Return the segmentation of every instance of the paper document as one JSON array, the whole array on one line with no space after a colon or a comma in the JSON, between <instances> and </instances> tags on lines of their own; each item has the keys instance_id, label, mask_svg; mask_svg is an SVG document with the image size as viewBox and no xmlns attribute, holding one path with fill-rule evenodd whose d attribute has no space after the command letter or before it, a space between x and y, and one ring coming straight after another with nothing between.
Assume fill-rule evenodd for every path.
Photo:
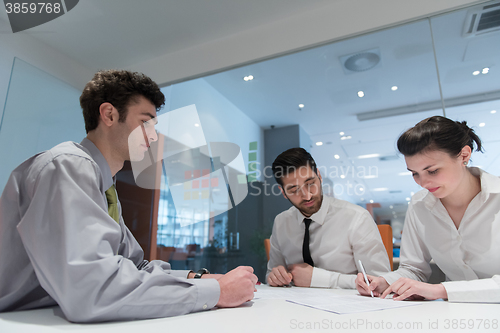
<instances>
[{"instance_id":1,"label":"paper document","mask_svg":"<svg viewBox=\"0 0 500 333\"><path fill-rule=\"evenodd\" d=\"M278 299L289 300L293 298L299 298L303 296L316 296L320 297L326 293L331 294L328 290L322 289L303 288L297 287L268 287L264 288L259 288L257 292L254 295L254 299Z\"/></svg>"},{"instance_id":2,"label":"paper document","mask_svg":"<svg viewBox=\"0 0 500 333\"><path fill-rule=\"evenodd\" d=\"M286 288L275 287L275 288L258 289L255 295L254 299L283 299L289 302L339 314L345 314L365 312L382 310L403 307L419 305L419 303L412 302L394 301L391 299L384 299L368 297L357 295L338 295L329 290L322 289L300 288L296 287Z\"/></svg>"},{"instance_id":3,"label":"paper document","mask_svg":"<svg viewBox=\"0 0 500 333\"><path fill-rule=\"evenodd\" d=\"M287 299L287 301L323 310L340 314L347 314L365 312L382 310L409 306L420 305L417 303L413 303L401 301L394 301L391 299L386 299L374 298L356 295L342 296L334 296L326 294L320 297L316 296L311 296L295 297L291 299Z\"/></svg>"}]
</instances>

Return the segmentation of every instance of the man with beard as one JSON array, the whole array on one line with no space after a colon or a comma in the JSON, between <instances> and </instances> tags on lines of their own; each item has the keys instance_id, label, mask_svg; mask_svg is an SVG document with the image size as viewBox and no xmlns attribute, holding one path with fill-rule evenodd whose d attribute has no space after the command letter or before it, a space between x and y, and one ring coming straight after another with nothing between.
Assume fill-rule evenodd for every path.
<instances>
[{"instance_id":1,"label":"man with beard","mask_svg":"<svg viewBox=\"0 0 500 333\"><path fill-rule=\"evenodd\" d=\"M367 272L390 272L388 256L373 218L365 209L345 201L323 195L321 175L312 156L303 148L292 148L280 154L272 165L273 173L284 197L294 206L279 214L275 219L271 239L271 247L266 280L270 286L288 286L292 281L295 286L306 287L339 288L356 288L355 281L358 271L356 263L361 260Z\"/></svg>"}]
</instances>

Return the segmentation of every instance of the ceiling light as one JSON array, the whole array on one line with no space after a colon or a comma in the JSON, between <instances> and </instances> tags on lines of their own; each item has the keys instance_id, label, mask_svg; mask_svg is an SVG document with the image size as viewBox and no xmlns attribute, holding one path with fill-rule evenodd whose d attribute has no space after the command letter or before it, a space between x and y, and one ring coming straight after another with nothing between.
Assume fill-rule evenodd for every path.
<instances>
[{"instance_id":1,"label":"ceiling light","mask_svg":"<svg viewBox=\"0 0 500 333\"><path fill-rule=\"evenodd\" d=\"M321 141L315 143L317 144L315 145L319 146L323 145L323 142L319 142Z\"/></svg>"},{"instance_id":2,"label":"ceiling light","mask_svg":"<svg viewBox=\"0 0 500 333\"><path fill-rule=\"evenodd\" d=\"M412 198L408 197L407 196L406 201L410 201L411 199Z\"/></svg>"},{"instance_id":3,"label":"ceiling light","mask_svg":"<svg viewBox=\"0 0 500 333\"><path fill-rule=\"evenodd\" d=\"M484 127L485 125L485 123L481 123L480 122L479 127Z\"/></svg>"},{"instance_id":4,"label":"ceiling light","mask_svg":"<svg viewBox=\"0 0 500 333\"><path fill-rule=\"evenodd\" d=\"M410 195L413 196L414 194L414 192L411 192Z\"/></svg>"},{"instance_id":5,"label":"ceiling light","mask_svg":"<svg viewBox=\"0 0 500 333\"><path fill-rule=\"evenodd\" d=\"M365 188L361 187L358 189L362 192L365 190L363 189Z\"/></svg>"},{"instance_id":6,"label":"ceiling light","mask_svg":"<svg viewBox=\"0 0 500 333\"><path fill-rule=\"evenodd\" d=\"M374 200L370 200L370 203L374 203Z\"/></svg>"},{"instance_id":7,"label":"ceiling light","mask_svg":"<svg viewBox=\"0 0 500 333\"><path fill-rule=\"evenodd\" d=\"M364 97L364 92L362 91L358 91L357 95L358 93L358 97L361 97L359 98Z\"/></svg>"},{"instance_id":8,"label":"ceiling light","mask_svg":"<svg viewBox=\"0 0 500 333\"><path fill-rule=\"evenodd\" d=\"M397 174L400 176L408 176L412 175L412 172L410 171L405 171L407 172L401 172Z\"/></svg>"},{"instance_id":9,"label":"ceiling light","mask_svg":"<svg viewBox=\"0 0 500 333\"><path fill-rule=\"evenodd\" d=\"M338 133L342 136L346 134L343 132Z\"/></svg>"},{"instance_id":10,"label":"ceiling light","mask_svg":"<svg viewBox=\"0 0 500 333\"><path fill-rule=\"evenodd\" d=\"M347 140L353 138L350 136L343 136L339 139L343 140Z\"/></svg>"},{"instance_id":11,"label":"ceiling light","mask_svg":"<svg viewBox=\"0 0 500 333\"><path fill-rule=\"evenodd\" d=\"M373 158L378 157L381 155L379 154L368 154L366 155L362 155L358 156L358 159L362 159Z\"/></svg>"},{"instance_id":12,"label":"ceiling light","mask_svg":"<svg viewBox=\"0 0 500 333\"><path fill-rule=\"evenodd\" d=\"M384 191L388 191L388 188L376 188L372 189L372 191L377 191L375 192Z\"/></svg>"},{"instance_id":13,"label":"ceiling light","mask_svg":"<svg viewBox=\"0 0 500 333\"><path fill-rule=\"evenodd\" d=\"M389 208L392 209L393 209L393 205L390 205ZM395 213L394 211L393 213Z\"/></svg>"},{"instance_id":14,"label":"ceiling light","mask_svg":"<svg viewBox=\"0 0 500 333\"><path fill-rule=\"evenodd\" d=\"M339 159L341 157L337 154L335 155L334 156L335 159Z\"/></svg>"},{"instance_id":15,"label":"ceiling light","mask_svg":"<svg viewBox=\"0 0 500 333\"><path fill-rule=\"evenodd\" d=\"M247 76L246 75L243 79L245 80L243 81L249 81L253 80L254 77L251 75Z\"/></svg>"},{"instance_id":16,"label":"ceiling light","mask_svg":"<svg viewBox=\"0 0 500 333\"><path fill-rule=\"evenodd\" d=\"M299 104L299 106L298 104L299 108L302 108L300 109L304 108L304 104Z\"/></svg>"},{"instance_id":17,"label":"ceiling light","mask_svg":"<svg viewBox=\"0 0 500 333\"><path fill-rule=\"evenodd\" d=\"M495 110L490 111L491 114L494 114L498 111Z\"/></svg>"},{"instance_id":18,"label":"ceiling light","mask_svg":"<svg viewBox=\"0 0 500 333\"><path fill-rule=\"evenodd\" d=\"M395 91L399 88L396 86L392 86L391 89L393 91Z\"/></svg>"},{"instance_id":19,"label":"ceiling light","mask_svg":"<svg viewBox=\"0 0 500 333\"><path fill-rule=\"evenodd\" d=\"M345 178L345 175L341 174L343 175L340 175L340 178L343 179Z\"/></svg>"},{"instance_id":20,"label":"ceiling light","mask_svg":"<svg viewBox=\"0 0 500 333\"><path fill-rule=\"evenodd\" d=\"M378 177L377 175L366 175L362 177L359 178L368 179L378 178Z\"/></svg>"},{"instance_id":21,"label":"ceiling light","mask_svg":"<svg viewBox=\"0 0 500 333\"><path fill-rule=\"evenodd\" d=\"M475 71L471 74L475 75L475 76L480 74L480 71Z\"/></svg>"},{"instance_id":22,"label":"ceiling light","mask_svg":"<svg viewBox=\"0 0 500 333\"><path fill-rule=\"evenodd\" d=\"M194 124L195 127L199 127L199 124L197 123Z\"/></svg>"},{"instance_id":23,"label":"ceiling light","mask_svg":"<svg viewBox=\"0 0 500 333\"><path fill-rule=\"evenodd\" d=\"M482 73L483 74L487 74L489 72L489 68L483 68Z\"/></svg>"}]
</instances>

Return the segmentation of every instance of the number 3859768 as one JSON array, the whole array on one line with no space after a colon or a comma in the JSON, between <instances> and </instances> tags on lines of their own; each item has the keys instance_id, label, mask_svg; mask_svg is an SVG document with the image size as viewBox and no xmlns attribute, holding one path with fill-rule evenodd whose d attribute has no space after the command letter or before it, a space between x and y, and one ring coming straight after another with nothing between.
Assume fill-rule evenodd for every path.
<instances>
[{"instance_id":1,"label":"number 3859768","mask_svg":"<svg viewBox=\"0 0 500 333\"><path fill-rule=\"evenodd\" d=\"M25 14L32 13L30 14L39 13L48 13L46 14L56 13L57 14L61 12L61 4L59 3L51 4L53 3L5 3L6 11L7 15L12 13L17 14Z\"/></svg>"}]
</instances>

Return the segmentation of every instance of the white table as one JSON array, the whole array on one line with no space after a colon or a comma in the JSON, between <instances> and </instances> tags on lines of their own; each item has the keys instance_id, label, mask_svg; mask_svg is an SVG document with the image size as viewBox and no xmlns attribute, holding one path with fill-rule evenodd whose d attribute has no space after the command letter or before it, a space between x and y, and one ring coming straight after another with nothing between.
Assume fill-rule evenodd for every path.
<instances>
[{"instance_id":1,"label":"white table","mask_svg":"<svg viewBox=\"0 0 500 333\"><path fill-rule=\"evenodd\" d=\"M420 302L422 305L379 311L354 314L340 315L291 303L284 300L257 299L238 308L228 309L217 309L170 318L94 324L78 324L70 323L65 319L58 307L18 312L0 313L0 333L34 332L38 333L85 332L127 333L178 332L186 333L199 332L235 333L242 332L330 332L440 332L500 332L500 304L477 304L451 303L442 301ZM346 295L357 294L355 290L335 290L324 290L328 293ZM271 287L261 285L258 289ZM474 328L469 330L468 323ZM492 323L496 320L496 326Z\"/></svg>"}]
</instances>

